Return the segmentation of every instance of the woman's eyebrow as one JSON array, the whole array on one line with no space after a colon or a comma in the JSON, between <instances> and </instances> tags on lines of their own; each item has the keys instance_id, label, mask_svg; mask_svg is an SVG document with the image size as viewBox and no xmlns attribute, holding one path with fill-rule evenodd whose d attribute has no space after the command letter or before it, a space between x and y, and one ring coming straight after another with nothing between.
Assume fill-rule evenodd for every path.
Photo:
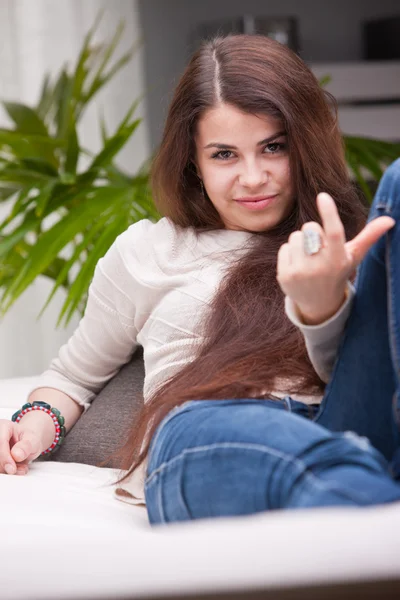
<instances>
[{"instance_id":1,"label":"woman's eyebrow","mask_svg":"<svg viewBox=\"0 0 400 600\"><path fill-rule=\"evenodd\" d=\"M212 142L204 147L204 149L207 149L213 147L220 149L237 149L237 147L233 145L229 144L225 144L214 142ZM271 142L277 138L281 136L286 135L286 131L280 131L265 139L257 143L257 146L263 145Z\"/></svg>"}]
</instances>

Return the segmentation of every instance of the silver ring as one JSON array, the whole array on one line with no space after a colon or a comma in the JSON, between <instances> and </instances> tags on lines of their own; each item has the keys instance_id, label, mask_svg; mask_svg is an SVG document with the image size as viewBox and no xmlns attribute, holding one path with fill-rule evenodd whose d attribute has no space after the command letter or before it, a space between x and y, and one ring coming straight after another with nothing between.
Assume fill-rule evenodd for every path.
<instances>
[{"instance_id":1,"label":"silver ring","mask_svg":"<svg viewBox=\"0 0 400 600\"><path fill-rule=\"evenodd\" d=\"M304 239L303 237L304 243L304 252L308 255L312 255L318 253L322 246L322 239L320 233L312 229L303 229Z\"/></svg>"}]
</instances>

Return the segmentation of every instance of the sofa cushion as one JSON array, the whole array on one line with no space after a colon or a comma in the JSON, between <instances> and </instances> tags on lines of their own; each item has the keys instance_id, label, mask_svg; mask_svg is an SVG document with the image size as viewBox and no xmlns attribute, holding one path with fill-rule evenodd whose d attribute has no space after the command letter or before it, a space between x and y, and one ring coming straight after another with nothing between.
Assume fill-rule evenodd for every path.
<instances>
[{"instance_id":1,"label":"sofa cushion","mask_svg":"<svg viewBox=\"0 0 400 600\"><path fill-rule=\"evenodd\" d=\"M400 502L370 507L332 507L267 511L250 515L209 519L150 527L145 507L128 505L115 499L111 484L119 474L112 469L69 463L38 463L34 461L27 476L0 475L0 529L2 542L0 546L0 600L105 600L173 599L180 600L345 600L351 599L386 600L400 598Z\"/></svg>"},{"instance_id":2,"label":"sofa cushion","mask_svg":"<svg viewBox=\"0 0 400 600\"><path fill-rule=\"evenodd\" d=\"M47 457L41 457L36 460L48 460L62 462L73 462L91 465L97 465L108 458L110 454L122 445L134 417L138 414L143 402L144 365L143 360L143 350L140 346L134 354L130 362L123 366L117 374L106 384L93 401L91 406L68 433L62 445L56 453ZM101 466L115 468L121 468L114 459Z\"/></svg>"}]
</instances>

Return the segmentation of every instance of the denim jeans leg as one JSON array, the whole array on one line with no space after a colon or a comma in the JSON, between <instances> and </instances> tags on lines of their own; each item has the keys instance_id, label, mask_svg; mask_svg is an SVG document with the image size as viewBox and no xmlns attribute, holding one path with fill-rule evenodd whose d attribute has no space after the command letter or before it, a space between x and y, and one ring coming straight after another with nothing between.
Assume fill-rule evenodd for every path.
<instances>
[{"instance_id":1,"label":"denim jeans leg","mask_svg":"<svg viewBox=\"0 0 400 600\"><path fill-rule=\"evenodd\" d=\"M390 461L400 445L399 427L396 421L395 398L399 391L400 353L400 158L388 168L381 180L369 214L369 221L379 216L387 215L396 219L396 225L376 242L358 267L355 285L356 295L350 316L341 343L331 379L326 389L322 403L314 421L333 431L351 430L362 436L368 437L372 444Z\"/></svg>"},{"instance_id":2,"label":"denim jeans leg","mask_svg":"<svg viewBox=\"0 0 400 600\"><path fill-rule=\"evenodd\" d=\"M304 417L274 406L273 400L197 400L177 411L158 428L151 449L145 487L146 503L150 522L154 524L203 518L252 514L268 510L307 508L319 506L366 506L400 501L400 486L393 481L388 471L388 462L367 440L364 445L345 433L334 433Z\"/></svg>"}]
</instances>

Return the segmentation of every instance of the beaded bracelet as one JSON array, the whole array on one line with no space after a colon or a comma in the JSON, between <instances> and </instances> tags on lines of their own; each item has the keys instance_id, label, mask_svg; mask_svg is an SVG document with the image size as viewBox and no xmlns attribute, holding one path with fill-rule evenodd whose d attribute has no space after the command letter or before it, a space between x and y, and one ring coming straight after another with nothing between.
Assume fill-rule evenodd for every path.
<instances>
[{"instance_id":1,"label":"beaded bracelet","mask_svg":"<svg viewBox=\"0 0 400 600\"><path fill-rule=\"evenodd\" d=\"M53 453L60 447L64 440L66 433L65 425L65 420L58 409L52 407L47 403L40 401L34 401L33 404L29 403L24 404L21 409L14 413L11 419L14 422L19 423L23 416L34 410L40 410L50 415L54 423L56 431L54 442L44 451L40 453L43 455Z\"/></svg>"}]
</instances>

